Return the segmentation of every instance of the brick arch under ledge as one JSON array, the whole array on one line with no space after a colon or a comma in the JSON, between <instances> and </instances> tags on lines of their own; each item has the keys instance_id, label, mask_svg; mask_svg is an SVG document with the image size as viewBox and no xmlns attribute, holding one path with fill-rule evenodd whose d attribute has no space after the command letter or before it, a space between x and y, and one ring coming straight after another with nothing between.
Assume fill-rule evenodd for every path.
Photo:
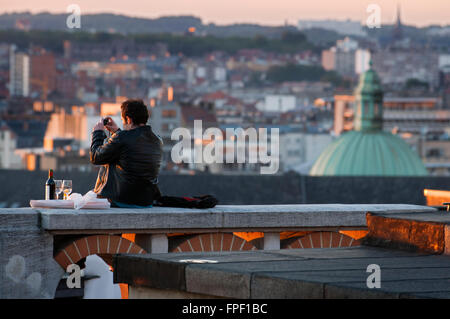
<instances>
[{"instance_id":1,"label":"brick arch under ledge","mask_svg":"<svg viewBox=\"0 0 450 319\"><path fill-rule=\"evenodd\" d=\"M187 235L171 238L169 242L169 252L175 253L179 252L224 251L234 251L257 250L256 246L246 240L234 235L231 233L207 233L203 234Z\"/></svg>"},{"instance_id":2,"label":"brick arch under ledge","mask_svg":"<svg viewBox=\"0 0 450 319\"><path fill-rule=\"evenodd\" d=\"M66 269L68 265L73 264L90 255L96 254L103 258L107 264L111 265L111 255L119 253L126 253L135 254L146 253L146 251L138 245L134 243L134 233L131 237L124 235L94 235L75 238L66 242L55 249L54 258L63 269ZM169 252L234 251L257 250L257 247L253 243L231 233L206 233L204 234L197 234L169 237ZM303 236L290 238L283 240L280 249L313 248L329 248L359 246L361 241L339 232L320 231L309 233Z\"/></svg>"},{"instance_id":3,"label":"brick arch under ledge","mask_svg":"<svg viewBox=\"0 0 450 319\"><path fill-rule=\"evenodd\" d=\"M129 240L118 235L93 235L74 239L67 242L61 247L57 247L55 250L54 258L59 265L66 271L68 265L73 264L90 255L96 254L101 257L111 266L110 261L102 257L105 256L112 256L113 254L124 253L137 254L146 253L146 251L132 241Z\"/></svg>"},{"instance_id":4,"label":"brick arch under ledge","mask_svg":"<svg viewBox=\"0 0 450 319\"><path fill-rule=\"evenodd\" d=\"M300 237L286 239L281 246L282 249L323 248L342 248L346 247L361 246L361 241L344 234L338 232L326 231L321 231L317 232L313 232Z\"/></svg>"}]
</instances>

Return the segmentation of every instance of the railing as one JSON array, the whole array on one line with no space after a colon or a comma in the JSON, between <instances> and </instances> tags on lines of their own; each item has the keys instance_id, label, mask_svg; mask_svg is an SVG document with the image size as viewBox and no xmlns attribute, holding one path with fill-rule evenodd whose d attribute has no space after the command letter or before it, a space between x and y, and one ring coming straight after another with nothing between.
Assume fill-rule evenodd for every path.
<instances>
[{"instance_id":1,"label":"railing","mask_svg":"<svg viewBox=\"0 0 450 319\"><path fill-rule=\"evenodd\" d=\"M63 235L116 234L132 233L136 234L136 243L148 252L155 253L163 253L168 252L168 239L167 234L174 233L186 233L184 234L223 232L264 232L264 238L263 249L280 249L280 233L288 231L324 231L357 230L366 229L366 212L377 212L396 213L418 211L434 211L434 208L422 206L401 204L388 204L370 205L356 204L352 205L338 204L319 205L234 205L220 206L210 209L186 209L163 207L157 207L146 209L73 210L63 210L39 209L42 229L53 235Z\"/></svg>"}]
</instances>

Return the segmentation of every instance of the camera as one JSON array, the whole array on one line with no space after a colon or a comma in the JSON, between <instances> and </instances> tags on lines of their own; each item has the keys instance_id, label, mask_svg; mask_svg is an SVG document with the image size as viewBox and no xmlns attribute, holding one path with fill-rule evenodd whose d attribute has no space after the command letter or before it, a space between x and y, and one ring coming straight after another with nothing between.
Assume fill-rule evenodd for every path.
<instances>
[{"instance_id":1,"label":"camera","mask_svg":"<svg viewBox=\"0 0 450 319\"><path fill-rule=\"evenodd\" d=\"M104 118L103 120L103 124L105 127L108 123L109 118L108 120L108 118Z\"/></svg>"}]
</instances>

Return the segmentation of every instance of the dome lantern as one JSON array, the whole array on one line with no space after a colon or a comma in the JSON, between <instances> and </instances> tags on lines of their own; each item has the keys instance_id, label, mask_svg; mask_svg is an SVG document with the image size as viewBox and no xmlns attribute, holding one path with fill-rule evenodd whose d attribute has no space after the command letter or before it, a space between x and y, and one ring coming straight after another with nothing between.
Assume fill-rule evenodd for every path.
<instances>
[{"instance_id":1,"label":"dome lantern","mask_svg":"<svg viewBox=\"0 0 450 319\"><path fill-rule=\"evenodd\" d=\"M362 74L360 78L359 83L355 91L355 108L354 112L355 116L354 121L354 129L357 131L382 131L383 103L383 93L380 81L377 74L373 69L372 65L372 61L370 61L370 66L369 70Z\"/></svg>"}]
</instances>

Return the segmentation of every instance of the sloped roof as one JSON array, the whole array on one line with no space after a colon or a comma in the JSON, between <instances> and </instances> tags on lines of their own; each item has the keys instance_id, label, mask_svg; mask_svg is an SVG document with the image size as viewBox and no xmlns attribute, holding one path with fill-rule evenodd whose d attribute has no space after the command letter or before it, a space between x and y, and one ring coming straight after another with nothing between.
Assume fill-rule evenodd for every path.
<instances>
[{"instance_id":1,"label":"sloped roof","mask_svg":"<svg viewBox=\"0 0 450 319\"><path fill-rule=\"evenodd\" d=\"M213 101L221 99L226 99L230 97L230 96L226 94L222 91L218 91L210 93L209 93L202 96L202 100L205 101Z\"/></svg>"}]
</instances>

